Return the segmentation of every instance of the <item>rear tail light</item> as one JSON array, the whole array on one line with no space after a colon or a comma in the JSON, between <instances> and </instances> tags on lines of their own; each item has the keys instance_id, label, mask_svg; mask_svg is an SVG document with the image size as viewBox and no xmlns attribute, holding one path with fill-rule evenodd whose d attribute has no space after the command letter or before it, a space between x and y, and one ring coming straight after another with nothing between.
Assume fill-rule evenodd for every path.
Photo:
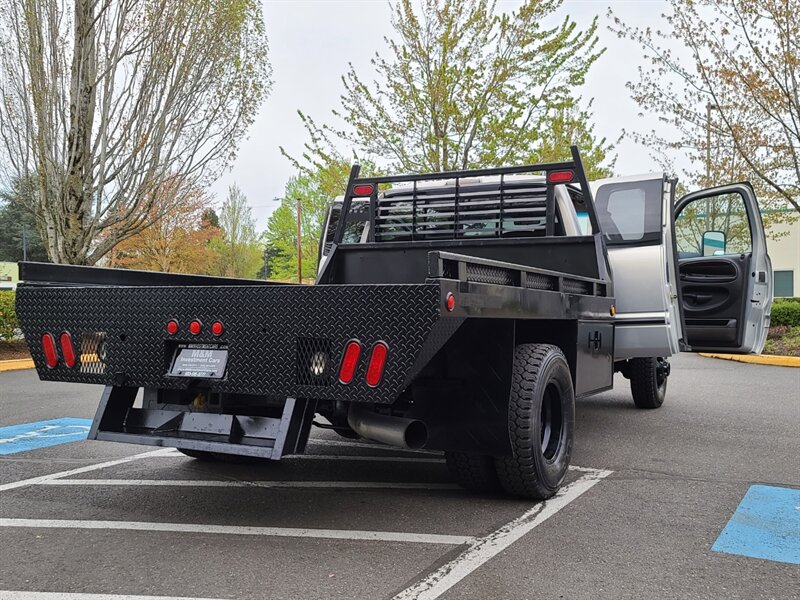
<instances>
[{"instance_id":1,"label":"rear tail light","mask_svg":"<svg viewBox=\"0 0 800 600\"><path fill-rule=\"evenodd\" d=\"M169 320L166 327L167 332L171 335L175 335L178 332L179 328L179 323L175 320Z\"/></svg>"},{"instance_id":2,"label":"rear tail light","mask_svg":"<svg viewBox=\"0 0 800 600\"><path fill-rule=\"evenodd\" d=\"M50 333L45 333L42 337L42 346L45 357L46 363L49 368L55 368L58 364L58 357L56 349L56 344L54 336Z\"/></svg>"},{"instance_id":3,"label":"rear tail light","mask_svg":"<svg viewBox=\"0 0 800 600\"><path fill-rule=\"evenodd\" d=\"M367 370L366 379L367 384L371 387L375 387L380 384L383 375L388 353L388 346L382 342L377 342L373 347Z\"/></svg>"},{"instance_id":4,"label":"rear tail light","mask_svg":"<svg viewBox=\"0 0 800 600\"><path fill-rule=\"evenodd\" d=\"M212 325L211 329L214 336L220 336L224 331L224 327L222 323L218 321L217 321L212 324Z\"/></svg>"},{"instance_id":5,"label":"rear tail light","mask_svg":"<svg viewBox=\"0 0 800 600\"><path fill-rule=\"evenodd\" d=\"M352 340L346 346L339 373L339 381L344 384L349 384L353 380L360 356L361 352L361 345L358 341Z\"/></svg>"},{"instance_id":6,"label":"rear tail light","mask_svg":"<svg viewBox=\"0 0 800 600\"><path fill-rule=\"evenodd\" d=\"M195 320L190 323L189 327L190 333L194 335L198 335L201 333L202 329L202 325L200 321L196 320Z\"/></svg>"},{"instance_id":7,"label":"rear tail light","mask_svg":"<svg viewBox=\"0 0 800 600\"><path fill-rule=\"evenodd\" d=\"M76 366L76 356L72 342L71 335L67 332L63 332L60 337L60 341L63 359L67 367L72 368Z\"/></svg>"}]
</instances>

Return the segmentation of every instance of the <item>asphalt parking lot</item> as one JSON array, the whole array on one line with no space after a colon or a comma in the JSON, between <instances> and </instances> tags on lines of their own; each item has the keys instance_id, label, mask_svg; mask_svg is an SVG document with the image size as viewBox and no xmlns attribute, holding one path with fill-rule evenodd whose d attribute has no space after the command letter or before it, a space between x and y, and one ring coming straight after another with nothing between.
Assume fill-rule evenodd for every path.
<instances>
[{"instance_id":1,"label":"asphalt parking lot","mask_svg":"<svg viewBox=\"0 0 800 600\"><path fill-rule=\"evenodd\" d=\"M97 442L79 441L0 456L0 598L94 598L82 594L115 594L123 597L296 598L800 598L800 565L711 550L752 484L800 489L800 369L750 365L684 355L674 359L666 401L659 411L636 411L625 379L617 378L615 391L578 402L576 443L569 483L558 497L543 504L468 493L455 486L439 454L396 451L370 444L349 442L328 432L316 430L307 456L254 466L201 463L170 450ZM40 383L33 371L0 372L0 427L64 417L92 418L101 388Z\"/></svg>"}]
</instances>

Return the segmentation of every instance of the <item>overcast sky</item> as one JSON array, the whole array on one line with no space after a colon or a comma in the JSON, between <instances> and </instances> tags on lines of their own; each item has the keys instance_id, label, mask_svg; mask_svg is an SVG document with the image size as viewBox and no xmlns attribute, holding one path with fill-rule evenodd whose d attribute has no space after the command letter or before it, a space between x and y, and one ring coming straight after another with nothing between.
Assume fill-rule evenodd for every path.
<instances>
[{"instance_id":1,"label":"overcast sky","mask_svg":"<svg viewBox=\"0 0 800 600\"><path fill-rule=\"evenodd\" d=\"M264 0L264 13L270 45L270 59L273 70L273 89L250 130L231 169L212 188L220 204L232 182L238 184L249 198L259 230L265 229L268 216L278 204L271 199L282 195L286 181L293 175L293 168L280 153L279 146L284 146L290 154L299 155L306 136L296 112L299 108L320 123L330 120L330 111L337 106L342 89L340 78L351 61L359 73L371 73L369 59L384 48L383 36L391 34L388 2L384 0ZM653 118L642 118L625 85L627 81L637 78L637 67L642 64L641 51L633 42L619 39L607 29L607 12L609 5L619 17L629 24L659 28L666 5L660 0L601 1L597 0L566 0L556 17L569 15L581 25L589 23L594 16L600 15L599 38L607 51L594 65L580 94L586 99L592 98L596 133L616 141L623 129L648 130L659 125ZM628 138L618 143L616 171L621 175L657 170L647 151ZM512 11L521 3L513 0L499 0L500 10Z\"/></svg>"}]
</instances>

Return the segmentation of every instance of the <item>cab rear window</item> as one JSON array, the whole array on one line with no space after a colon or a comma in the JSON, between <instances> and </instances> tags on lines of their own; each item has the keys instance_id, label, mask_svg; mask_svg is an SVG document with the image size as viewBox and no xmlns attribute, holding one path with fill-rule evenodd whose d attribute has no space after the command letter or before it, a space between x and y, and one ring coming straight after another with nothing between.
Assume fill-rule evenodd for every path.
<instances>
[{"instance_id":1,"label":"cab rear window","mask_svg":"<svg viewBox=\"0 0 800 600\"><path fill-rule=\"evenodd\" d=\"M661 239L663 192L663 182L658 180L626 182L607 184L600 187L595 196L595 202L599 224L606 238L608 245L659 243Z\"/></svg>"}]
</instances>

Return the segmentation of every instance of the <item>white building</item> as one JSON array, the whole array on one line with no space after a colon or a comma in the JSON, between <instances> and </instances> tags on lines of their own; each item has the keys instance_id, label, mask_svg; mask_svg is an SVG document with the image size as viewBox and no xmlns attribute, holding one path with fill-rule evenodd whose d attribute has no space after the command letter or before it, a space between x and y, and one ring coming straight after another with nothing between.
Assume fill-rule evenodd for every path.
<instances>
[{"instance_id":1,"label":"white building","mask_svg":"<svg viewBox=\"0 0 800 600\"><path fill-rule=\"evenodd\" d=\"M770 257L772 261L774 276L774 297L789 297L800 296L800 219L795 219L791 224L777 224L769 228L767 244ZM774 234L778 234L777 239L773 239Z\"/></svg>"}]
</instances>

